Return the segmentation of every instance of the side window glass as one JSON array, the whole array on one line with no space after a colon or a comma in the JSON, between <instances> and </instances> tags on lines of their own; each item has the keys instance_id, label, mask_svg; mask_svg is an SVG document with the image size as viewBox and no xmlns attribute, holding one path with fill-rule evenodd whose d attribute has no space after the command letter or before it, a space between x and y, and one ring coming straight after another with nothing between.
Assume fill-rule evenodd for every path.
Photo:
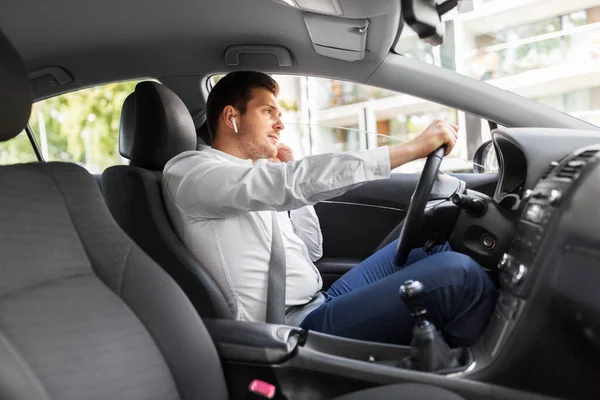
<instances>
[{"instance_id":1,"label":"side window glass","mask_svg":"<svg viewBox=\"0 0 600 400\"><path fill-rule=\"evenodd\" d=\"M119 154L118 139L121 111L124 100L129 94L133 92L138 81L129 81L110 84L84 89L43 100L34 104L31 117L29 122L39 144L43 157L47 161L55 161L72 162L82 165L92 173L100 173L109 166L128 163Z\"/></svg>"},{"instance_id":2,"label":"side window glass","mask_svg":"<svg viewBox=\"0 0 600 400\"><path fill-rule=\"evenodd\" d=\"M451 156L445 158L442 164L442 170L449 172L473 172L472 158L475 152L482 143L490 138L490 131L488 122L478 117L438 104L409 95L360 84L321 78L285 75L272 75L281 87L279 98L280 103L285 110L283 118L286 127L282 134L282 140L292 146L297 157L322 153L344 151L355 151L409 141L415 137L432 122L439 118L460 125L459 140ZM425 160L418 160L402 166L392 172L421 172Z\"/></svg>"},{"instance_id":3,"label":"side window glass","mask_svg":"<svg viewBox=\"0 0 600 400\"><path fill-rule=\"evenodd\" d=\"M0 165L8 165L12 164L34 162L38 160L32 145L25 131L22 131L18 136L5 142L0 142Z\"/></svg>"}]
</instances>

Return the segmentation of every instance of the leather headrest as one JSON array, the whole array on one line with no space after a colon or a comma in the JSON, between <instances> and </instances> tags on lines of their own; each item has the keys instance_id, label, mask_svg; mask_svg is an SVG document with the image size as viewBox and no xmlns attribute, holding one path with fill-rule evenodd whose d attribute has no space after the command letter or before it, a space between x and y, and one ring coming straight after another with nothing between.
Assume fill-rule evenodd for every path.
<instances>
[{"instance_id":1,"label":"leather headrest","mask_svg":"<svg viewBox=\"0 0 600 400\"><path fill-rule=\"evenodd\" d=\"M19 54L9 40L0 31L0 141L6 141L18 135L25 127L30 116L32 104L32 94L27 72L24 64Z\"/></svg>"},{"instance_id":2,"label":"leather headrest","mask_svg":"<svg viewBox=\"0 0 600 400\"><path fill-rule=\"evenodd\" d=\"M196 132L192 117L182 100L168 88L155 82L141 82L136 86L134 103L135 107L134 136L130 157L131 164L143 168L153 170L162 170L169 160L182 152L196 149Z\"/></svg>"},{"instance_id":3,"label":"leather headrest","mask_svg":"<svg viewBox=\"0 0 600 400\"><path fill-rule=\"evenodd\" d=\"M120 122L119 141L119 151L121 156L127 159L131 159L131 154L135 132L136 111L135 102L135 92L129 95L125 100L122 107Z\"/></svg>"}]
</instances>

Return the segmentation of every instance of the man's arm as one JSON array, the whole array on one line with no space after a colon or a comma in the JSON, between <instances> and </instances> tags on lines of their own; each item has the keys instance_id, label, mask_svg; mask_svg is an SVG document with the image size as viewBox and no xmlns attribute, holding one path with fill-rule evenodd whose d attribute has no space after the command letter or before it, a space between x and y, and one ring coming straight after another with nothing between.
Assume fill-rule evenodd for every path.
<instances>
[{"instance_id":1,"label":"man's arm","mask_svg":"<svg viewBox=\"0 0 600 400\"><path fill-rule=\"evenodd\" d=\"M305 206L291 211L290 214L292 225L297 236L303 241L307 248L311 261L315 262L321 258L323 254L323 238L318 217L313 206Z\"/></svg>"},{"instance_id":2,"label":"man's arm","mask_svg":"<svg viewBox=\"0 0 600 400\"><path fill-rule=\"evenodd\" d=\"M268 210L283 211L292 210L340 195L350 189L368 181L389 177L390 170L410 161L427 156L443 144L447 145L447 154L451 151L456 141L456 127L442 121L436 121L416 138L409 142L356 153L346 153L324 154L306 157L298 161L274 163L263 161L253 166L245 164L224 163L217 160L198 158L204 161L196 164L193 158L180 160L166 165L164 183L166 192L183 212L193 218L223 218L244 212Z\"/></svg>"},{"instance_id":3,"label":"man's arm","mask_svg":"<svg viewBox=\"0 0 600 400\"><path fill-rule=\"evenodd\" d=\"M164 189L181 210L191 218L223 218L244 212L269 210L287 211L340 195L351 188L368 181L389 177L390 170L388 150L384 147L369 151L353 153L324 154L306 157L298 161L282 163L259 162L254 165L230 163L214 159L208 159L201 155L191 156L166 165L164 177Z\"/></svg>"},{"instance_id":4,"label":"man's arm","mask_svg":"<svg viewBox=\"0 0 600 400\"><path fill-rule=\"evenodd\" d=\"M445 155L450 154L456 143L458 137L457 133L458 129L458 125L448 123L440 120L436 120L431 124L418 136L414 139L405 143L392 145L388 147L389 151L391 170L398 167L413 160L425 157L443 145L447 145Z\"/></svg>"}]
</instances>

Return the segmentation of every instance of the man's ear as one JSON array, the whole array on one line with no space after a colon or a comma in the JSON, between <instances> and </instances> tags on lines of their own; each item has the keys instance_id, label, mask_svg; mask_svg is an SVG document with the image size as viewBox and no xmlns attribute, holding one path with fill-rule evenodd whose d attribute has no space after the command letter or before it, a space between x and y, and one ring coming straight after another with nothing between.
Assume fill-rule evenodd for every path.
<instances>
[{"instance_id":1,"label":"man's ear","mask_svg":"<svg viewBox=\"0 0 600 400\"><path fill-rule=\"evenodd\" d=\"M224 108L221 116L224 124L230 129L237 133L239 121L238 114L237 110L233 106L229 105Z\"/></svg>"}]
</instances>

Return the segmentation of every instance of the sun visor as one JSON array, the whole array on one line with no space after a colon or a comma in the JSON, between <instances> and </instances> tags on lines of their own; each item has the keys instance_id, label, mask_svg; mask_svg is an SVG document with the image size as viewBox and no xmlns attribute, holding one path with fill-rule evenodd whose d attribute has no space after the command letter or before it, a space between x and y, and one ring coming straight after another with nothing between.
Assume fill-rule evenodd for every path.
<instances>
[{"instance_id":1,"label":"sun visor","mask_svg":"<svg viewBox=\"0 0 600 400\"><path fill-rule=\"evenodd\" d=\"M294 0L297 6L302 9L324 14L338 15L342 15L343 13L340 3L336 0L325 0L327 1L319 0Z\"/></svg>"},{"instance_id":2,"label":"sun visor","mask_svg":"<svg viewBox=\"0 0 600 400\"><path fill-rule=\"evenodd\" d=\"M347 61L357 61L364 59L366 48L366 43L369 25L369 19L356 19L342 18L317 14L307 13L304 18L306 26L316 52L321 55Z\"/></svg>"},{"instance_id":3,"label":"sun visor","mask_svg":"<svg viewBox=\"0 0 600 400\"><path fill-rule=\"evenodd\" d=\"M399 6L399 1L396 2L388 0L272 0L307 12L337 16L342 16L346 18L365 18L379 16L388 14L391 10Z\"/></svg>"},{"instance_id":4,"label":"sun visor","mask_svg":"<svg viewBox=\"0 0 600 400\"><path fill-rule=\"evenodd\" d=\"M35 99L39 100L53 95L57 92L63 92L67 91L69 87L74 85L74 80L70 73L63 68L58 66L49 66L43 68L37 69L29 72L29 76L30 82Z\"/></svg>"}]
</instances>

